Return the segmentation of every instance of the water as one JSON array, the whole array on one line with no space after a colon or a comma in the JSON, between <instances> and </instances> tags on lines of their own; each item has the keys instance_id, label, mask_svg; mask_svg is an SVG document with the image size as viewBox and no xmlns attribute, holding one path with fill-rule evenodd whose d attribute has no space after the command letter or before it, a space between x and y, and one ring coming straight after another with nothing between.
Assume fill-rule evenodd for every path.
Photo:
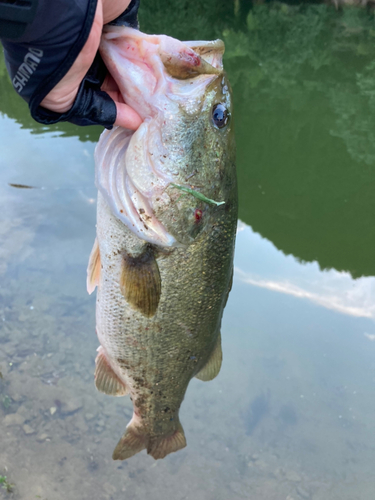
<instances>
[{"instance_id":1,"label":"water","mask_svg":"<svg viewBox=\"0 0 375 500\"><path fill-rule=\"evenodd\" d=\"M95 298L87 295L85 285L86 265L95 235L95 191L92 153L101 128L80 128L65 124L45 129L31 121L26 106L11 89L0 63L1 122L0 189L1 226L0 267L0 441L0 473L15 485L13 495L0 488L0 498L58 500L118 499L271 500L371 500L374 492L375 428L375 291L374 226L375 138L374 19L365 12L349 9L341 13L319 6L294 10L286 6L256 8L249 14L244 1L236 18L232 10L209 1L199 7L200 18L191 26L189 6L184 6L184 22L178 9L166 9L151 1L144 1L141 17L144 31L166 32L184 39L223 36L227 46L226 64L234 87L240 194L240 219L236 250L234 284L224 316L222 329L224 362L220 375L209 384L192 379L180 413L189 446L157 463L143 452L125 462L113 462L110 456L132 413L129 398L111 398L97 392L92 381L97 345L94 317ZM9 183L32 185L36 189L14 189Z\"/></svg>"}]
</instances>

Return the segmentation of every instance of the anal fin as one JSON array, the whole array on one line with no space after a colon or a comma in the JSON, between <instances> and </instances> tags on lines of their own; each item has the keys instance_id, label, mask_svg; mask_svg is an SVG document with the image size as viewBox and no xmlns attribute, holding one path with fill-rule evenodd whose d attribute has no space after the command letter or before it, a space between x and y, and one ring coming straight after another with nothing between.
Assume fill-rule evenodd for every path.
<instances>
[{"instance_id":1,"label":"anal fin","mask_svg":"<svg viewBox=\"0 0 375 500\"><path fill-rule=\"evenodd\" d=\"M123 267L120 282L121 291L128 303L135 309L139 311L147 317L152 317L156 312L159 302L161 294L161 281L159 269L152 246L147 245L144 249L142 253L135 257L129 255L125 253L123 255Z\"/></svg>"},{"instance_id":2,"label":"anal fin","mask_svg":"<svg viewBox=\"0 0 375 500\"><path fill-rule=\"evenodd\" d=\"M87 270L87 290L90 295L95 289L97 285L99 285L101 266L99 247L97 238L96 238L89 258L89 262Z\"/></svg>"},{"instance_id":3,"label":"anal fin","mask_svg":"<svg viewBox=\"0 0 375 500\"><path fill-rule=\"evenodd\" d=\"M116 374L113 370L103 348L100 346L98 350L98 354L96 358L95 381L96 388L100 391L108 395L117 396L122 396L126 395L129 391L125 385Z\"/></svg>"},{"instance_id":4,"label":"anal fin","mask_svg":"<svg viewBox=\"0 0 375 500\"><path fill-rule=\"evenodd\" d=\"M217 376L220 371L222 362L221 334L219 333L218 340L217 338L216 344L208 360L204 366L195 376L198 379L204 381L209 381L213 379Z\"/></svg>"}]
</instances>

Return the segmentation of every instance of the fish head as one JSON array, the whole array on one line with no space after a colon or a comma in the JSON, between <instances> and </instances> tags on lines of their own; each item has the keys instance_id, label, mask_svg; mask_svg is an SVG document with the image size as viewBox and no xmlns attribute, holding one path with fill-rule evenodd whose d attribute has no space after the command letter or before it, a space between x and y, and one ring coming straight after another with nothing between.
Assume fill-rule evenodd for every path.
<instances>
[{"instance_id":1,"label":"fish head","mask_svg":"<svg viewBox=\"0 0 375 500\"><path fill-rule=\"evenodd\" d=\"M96 173L97 185L115 215L142 239L161 246L185 246L193 242L221 211L227 208L235 191L235 178L231 91L222 63L224 45L221 40L209 42L183 42L164 35L146 35L131 28L108 26L103 34L100 50L103 59L119 88L126 103L138 112L144 123L134 132L118 127L103 133L96 150Z\"/></svg>"}]
</instances>

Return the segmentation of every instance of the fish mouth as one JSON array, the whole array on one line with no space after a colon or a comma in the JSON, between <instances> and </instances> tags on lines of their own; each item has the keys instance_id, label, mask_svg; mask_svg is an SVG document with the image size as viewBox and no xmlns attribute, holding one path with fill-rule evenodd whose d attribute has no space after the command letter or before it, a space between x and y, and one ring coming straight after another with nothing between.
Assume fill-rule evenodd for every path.
<instances>
[{"instance_id":1,"label":"fish mouth","mask_svg":"<svg viewBox=\"0 0 375 500\"><path fill-rule=\"evenodd\" d=\"M148 35L132 28L105 24L99 50L106 63L114 56L113 46L115 45L124 59L135 62L138 56L138 64L143 61L147 68L155 73L160 73L162 64L169 75L180 80L189 79L200 75L221 74L223 70L222 58L225 50L224 42L219 39L212 41L180 41L166 35ZM112 72L113 68L109 67L111 74L116 79L116 71ZM156 53L157 58L153 57Z\"/></svg>"},{"instance_id":2,"label":"fish mouth","mask_svg":"<svg viewBox=\"0 0 375 500\"><path fill-rule=\"evenodd\" d=\"M169 127L178 120L182 109L193 116L199 113L208 87L223 74L222 58L225 44L220 40L209 42L182 42L164 35L146 35L132 28L117 26L106 26L101 40L100 51L104 61L121 92L125 102L142 117L143 122L135 132L118 127L103 133L95 151L96 173L96 185L116 217L140 238L153 244L166 247L183 246L155 216L155 206L159 207L171 203L166 188L178 179L178 170L169 153L162 132L167 122Z\"/></svg>"},{"instance_id":3,"label":"fish mouth","mask_svg":"<svg viewBox=\"0 0 375 500\"><path fill-rule=\"evenodd\" d=\"M104 29L99 49L104 62L120 91L126 103L136 111L143 120L150 117L154 117L162 112L167 113L178 112L171 105L171 100L187 101L192 100L199 101L205 93L206 87L223 73L223 66L222 59L224 51L224 44L221 40L184 42L175 39L164 35L147 35L133 28L107 25Z\"/></svg>"}]
</instances>

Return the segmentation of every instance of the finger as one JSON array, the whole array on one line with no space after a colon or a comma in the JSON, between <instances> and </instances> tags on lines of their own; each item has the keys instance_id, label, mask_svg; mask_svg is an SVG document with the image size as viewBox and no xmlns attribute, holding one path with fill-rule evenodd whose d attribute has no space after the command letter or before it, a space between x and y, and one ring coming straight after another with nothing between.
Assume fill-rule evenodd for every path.
<instances>
[{"instance_id":1,"label":"finger","mask_svg":"<svg viewBox=\"0 0 375 500\"><path fill-rule=\"evenodd\" d=\"M101 87L101 90L108 92L119 92L119 88L117 84L114 79L110 73L107 73L106 77L105 78Z\"/></svg>"},{"instance_id":2,"label":"finger","mask_svg":"<svg viewBox=\"0 0 375 500\"><path fill-rule=\"evenodd\" d=\"M114 124L115 125L132 130L136 130L140 126L143 121L139 114L132 108L128 105L122 102L115 102L117 111L117 115L116 120Z\"/></svg>"},{"instance_id":3,"label":"finger","mask_svg":"<svg viewBox=\"0 0 375 500\"><path fill-rule=\"evenodd\" d=\"M117 84L112 76L108 73L100 89L104 91L115 101L117 112L117 117L115 123L115 125L119 126L133 130L136 130L142 122L142 119L135 110L125 103L122 95L119 89Z\"/></svg>"},{"instance_id":4,"label":"finger","mask_svg":"<svg viewBox=\"0 0 375 500\"><path fill-rule=\"evenodd\" d=\"M125 102L117 84L112 76L108 73L100 89L108 93L115 102L125 103Z\"/></svg>"}]
</instances>

